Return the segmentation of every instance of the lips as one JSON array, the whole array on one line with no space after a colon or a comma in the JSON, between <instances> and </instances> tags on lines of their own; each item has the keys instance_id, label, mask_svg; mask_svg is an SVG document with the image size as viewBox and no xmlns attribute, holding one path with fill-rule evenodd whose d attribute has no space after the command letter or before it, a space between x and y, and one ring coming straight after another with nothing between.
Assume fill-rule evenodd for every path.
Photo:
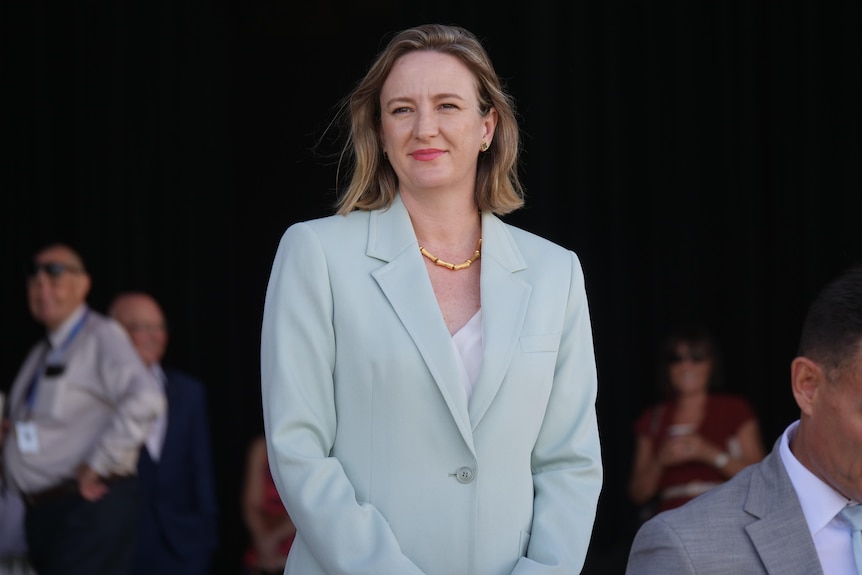
<instances>
[{"instance_id":1,"label":"lips","mask_svg":"<svg viewBox=\"0 0 862 575\"><path fill-rule=\"evenodd\" d=\"M445 153L445 150L435 149L420 149L422 150L417 150L411 153L411 156L415 159L421 161L431 161L439 157Z\"/></svg>"}]
</instances>

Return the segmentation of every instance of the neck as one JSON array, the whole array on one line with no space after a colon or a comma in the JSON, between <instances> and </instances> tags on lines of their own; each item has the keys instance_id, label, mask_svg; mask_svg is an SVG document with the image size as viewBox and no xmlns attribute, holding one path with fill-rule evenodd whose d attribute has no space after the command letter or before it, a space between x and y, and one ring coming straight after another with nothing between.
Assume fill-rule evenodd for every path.
<instances>
[{"instance_id":1,"label":"neck","mask_svg":"<svg viewBox=\"0 0 862 575\"><path fill-rule=\"evenodd\" d=\"M468 245L472 250L481 234L481 219L478 209L473 201L455 203L448 201L427 201L417 200L414 196L402 195L403 201L411 220L417 238L422 245L432 245L436 247L455 249L463 245Z\"/></svg>"},{"instance_id":2,"label":"neck","mask_svg":"<svg viewBox=\"0 0 862 575\"><path fill-rule=\"evenodd\" d=\"M678 394L676 397L676 403L681 408L686 408L690 409L697 408L705 404L707 397L707 393L703 391L694 392L683 394Z\"/></svg>"}]
</instances>

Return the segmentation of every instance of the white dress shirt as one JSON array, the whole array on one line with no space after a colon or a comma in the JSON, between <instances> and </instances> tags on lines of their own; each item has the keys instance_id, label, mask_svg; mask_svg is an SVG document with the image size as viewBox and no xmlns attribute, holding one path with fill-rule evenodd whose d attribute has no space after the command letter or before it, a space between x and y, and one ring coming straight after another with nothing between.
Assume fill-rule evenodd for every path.
<instances>
[{"instance_id":1,"label":"white dress shirt","mask_svg":"<svg viewBox=\"0 0 862 575\"><path fill-rule=\"evenodd\" d=\"M167 410L164 410L160 416L153 422L151 429L146 441L146 446L152 460L157 462L159 460L161 451L163 446L167 428ZM155 364L150 367L150 371L154 377L154 384L161 395L166 395L166 384L167 378L159 364Z\"/></svg>"},{"instance_id":2,"label":"white dress shirt","mask_svg":"<svg viewBox=\"0 0 862 575\"><path fill-rule=\"evenodd\" d=\"M79 466L84 462L101 476L135 474L141 448L154 418L165 409L164 395L155 391L151 376L124 329L113 320L81 305L56 331L49 334L50 346L44 339L34 345L18 372L9 397L9 416L15 427L20 423L30 424L35 440L32 446L21 446L12 432L6 435L2 451L5 471L15 489L25 493L35 493L75 477ZM42 365L51 365L53 370L45 370Z\"/></svg>"},{"instance_id":3,"label":"white dress shirt","mask_svg":"<svg viewBox=\"0 0 862 575\"><path fill-rule=\"evenodd\" d=\"M839 513L850 501L819 478L799 462L788 446L800 422L796 421L789 426L782 435L779 449L782 461L793 485L800 503L820 560L824 575L857 575L852 546L852 537L849 524Z\"/></svg>"}]
</instances>

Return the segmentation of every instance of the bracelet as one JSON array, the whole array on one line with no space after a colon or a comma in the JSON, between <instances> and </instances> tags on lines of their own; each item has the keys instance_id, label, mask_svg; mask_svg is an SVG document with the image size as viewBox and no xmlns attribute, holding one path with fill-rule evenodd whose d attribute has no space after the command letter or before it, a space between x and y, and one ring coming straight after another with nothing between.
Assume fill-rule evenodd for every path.
<instances>
[{"instance_id":1,"label":"bracelet","mask_svg":"<svg viewBox=\"0 0 862 575\"><path fill-rule=\"evenodd\" d=\"M729 455L723 452L717 455L713 463L716 468L720 469L724 467L728 463L730 459Z\"/></svg>"}]
</instances>

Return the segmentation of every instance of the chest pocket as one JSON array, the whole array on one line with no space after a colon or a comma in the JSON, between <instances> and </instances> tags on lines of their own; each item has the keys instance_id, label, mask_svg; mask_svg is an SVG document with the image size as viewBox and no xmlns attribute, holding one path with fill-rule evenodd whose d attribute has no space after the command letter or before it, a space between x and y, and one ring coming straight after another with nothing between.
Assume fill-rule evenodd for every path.
<instances>
[{"instance_id":1,"label":"chest pocket","mask_svg":"<svg viewBox=\"0 0 862 575\"><path fill-rule=\"evenodd\" d=\"M521 337L519 343L521 353L557 352L561 334L557 331L556 333L533 335L526 335Z\"/></svg>"}]
</instances>

